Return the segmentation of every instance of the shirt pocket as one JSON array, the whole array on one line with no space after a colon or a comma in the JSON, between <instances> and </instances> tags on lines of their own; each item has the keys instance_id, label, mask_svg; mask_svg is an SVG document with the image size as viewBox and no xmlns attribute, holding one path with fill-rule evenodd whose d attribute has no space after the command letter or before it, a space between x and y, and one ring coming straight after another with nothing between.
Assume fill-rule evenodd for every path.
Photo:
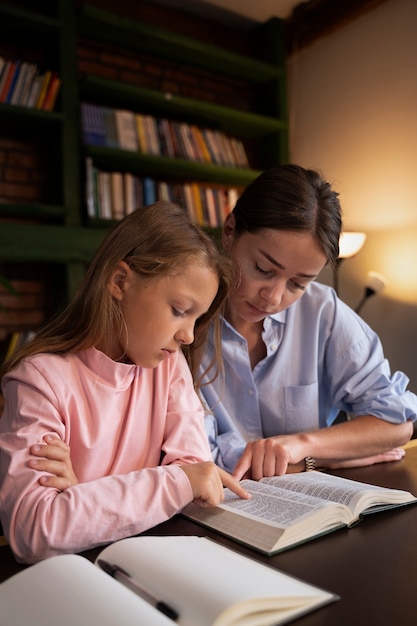
<instances>
[{"instance_id":1,"label":"shirt pocket","mask_svg":"<svg viewBox=\"0 0 417 626\"><path fill-rule=\"evenodd\" d=\"M293 433L313 430L319 428L319 412L318 385L316 382L308 385L288 386L284 388L284 399L285 432L289 434Z\"/></svg>"}]
</instances>

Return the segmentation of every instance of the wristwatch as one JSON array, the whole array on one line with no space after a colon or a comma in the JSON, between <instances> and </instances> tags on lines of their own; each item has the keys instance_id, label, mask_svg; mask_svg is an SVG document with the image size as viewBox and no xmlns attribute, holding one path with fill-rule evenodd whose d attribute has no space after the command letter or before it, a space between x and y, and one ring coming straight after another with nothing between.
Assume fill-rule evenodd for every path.
<instances>
[{"instance_id":1,"label":"wristwatch","mask_svg":"<svg viewBox=\"0 0 417 626\"><path fill-rule=\"evenodd\" d=\"M316 460L314 457L308 456L307 458L306 456L304 460L305 464L305 471L307 472L312 471L316 469Z\"/></svg>"}]
</instances>

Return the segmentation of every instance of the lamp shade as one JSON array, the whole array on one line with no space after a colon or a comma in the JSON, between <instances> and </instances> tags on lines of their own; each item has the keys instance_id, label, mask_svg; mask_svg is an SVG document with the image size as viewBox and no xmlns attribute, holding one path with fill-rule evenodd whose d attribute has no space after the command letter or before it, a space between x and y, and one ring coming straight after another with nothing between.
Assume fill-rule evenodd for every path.
<instances>
[{"instance_id":1,"label":"lamp shade","mask_svg":"<svg viewBox=\"0 0 417 626\"><path fill-rule=\"evenodd\" d=\"M362 232L356 232L349 231L345 232L342 232L339 241L339 259L343 259L352 257L358 253L364 244L366 238L366 234Z\"/></svg>"}]
</instances>

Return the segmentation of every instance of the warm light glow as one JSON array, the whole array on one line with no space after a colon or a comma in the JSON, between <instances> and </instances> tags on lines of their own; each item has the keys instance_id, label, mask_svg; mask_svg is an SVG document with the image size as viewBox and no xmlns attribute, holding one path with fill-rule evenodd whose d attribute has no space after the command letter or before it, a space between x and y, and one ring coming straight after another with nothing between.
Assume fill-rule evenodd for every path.
<instances>
[{"instance_id":1,"label":"warm light glow","mask_svg":"<svg viewBox=\"0 0 417 626\"><path fill-rule=\"evenodd\" d=\"M352 257L358 253L363 246L366 239L366 234L362 232L342 232L340 237L339 244L339 258L343 259Z\"/></svg>"},{"instance_id":2,"label":"warm light glow","mask_svg":"<svg viewBox=\"0 0 417 626\"><path fill-rule=\"evenodd\" d=\"M417 304L417 277L416 273L417 261L417 228L410 225L406 228L392 229L373 232L368 238L366 247L363 252L363 258L358 273L358 280L363 280L363 272L369 269L377 268L388 281L384 289L384 297L411 304Z\"/></svg>"}]
</instances>

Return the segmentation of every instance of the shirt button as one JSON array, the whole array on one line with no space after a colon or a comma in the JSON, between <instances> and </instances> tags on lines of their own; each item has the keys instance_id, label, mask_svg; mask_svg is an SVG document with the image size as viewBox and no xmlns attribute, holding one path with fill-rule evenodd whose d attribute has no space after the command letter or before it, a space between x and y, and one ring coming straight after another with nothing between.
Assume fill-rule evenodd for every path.
<instances>
[{"instance_id":1,"label":"shirt button","mask_svg":"<svg viewBox=\"0 0 417 626\"><path fill-rule=\"evenodd\" d=\"M250 388L249 390L248 388L248 395L253 396L254 394L254 390Z\"/></svg>"}]
</instances>

